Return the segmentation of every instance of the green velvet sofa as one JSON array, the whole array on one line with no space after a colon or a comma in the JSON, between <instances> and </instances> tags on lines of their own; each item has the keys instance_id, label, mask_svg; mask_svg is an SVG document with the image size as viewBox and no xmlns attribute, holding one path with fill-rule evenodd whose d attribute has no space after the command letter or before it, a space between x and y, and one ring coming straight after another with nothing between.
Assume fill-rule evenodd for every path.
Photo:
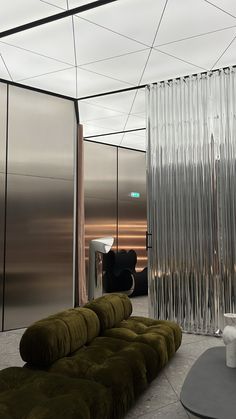
<instances>
[{"instance_id":1,"label":"green velvet sofa","mask_svg":"<svg viewBox=\"0 0 236 419\"><path fill-rule=\"evenodd\" d=\"M23 368L13 367L0 371L0 419L117 419L122 418L138 396L143 392L180 346L182 335L179 326L175 323L167 321L162 321L141 317L131 316L132 306L128 296L121 294L109 294L92 301L82 308L70 309L36 322L25 331L20 342L20 351L22 358L26 363Z\"/></svg>"}]
</instances>

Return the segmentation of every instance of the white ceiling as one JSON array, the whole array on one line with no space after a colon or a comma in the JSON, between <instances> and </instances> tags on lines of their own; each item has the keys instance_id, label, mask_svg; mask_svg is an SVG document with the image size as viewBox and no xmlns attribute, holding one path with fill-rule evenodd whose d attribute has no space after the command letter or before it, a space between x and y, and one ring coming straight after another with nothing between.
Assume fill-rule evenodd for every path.
<instances>
[{"instance_id":1,"label":"white ceiling","mask_svg":"<svg viewBox=\"0 0 236 419\"><path fill-rule=\"evenodd\" d=\"M236 0L119 0L114 2L82 13L73 17L69 17L49 23L0 39L0 77L36 87L74 97L82 97L148 83L236 64ZM80 119L84 126L84 136L97 136L93 140L132 148L145 149L145 130L123 134L103 135L126 130L145 128L145 94L144 89L133 91L88 99L79 102ZM0 32L32 21L58 13L69 8L77 7L90 2L83 0L0 0L1 9L0 18Z\"/></svg>"}]
</instances>

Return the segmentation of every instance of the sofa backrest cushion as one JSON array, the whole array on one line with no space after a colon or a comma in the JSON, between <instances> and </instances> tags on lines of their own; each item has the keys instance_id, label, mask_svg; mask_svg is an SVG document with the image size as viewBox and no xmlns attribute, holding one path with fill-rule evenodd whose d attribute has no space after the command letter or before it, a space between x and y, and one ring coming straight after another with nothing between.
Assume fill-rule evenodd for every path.
<instances>
[{"instance_id":1,"label":"sofa backrest cushion","mask_svg":"<svg viewBox=\"0 0 236 419\"><path fill-rule=\"evenodd\" d=\"M73 309L69 309L36 322L27 329L23 335L20 342L20 353L23 360L32 366L43 367L47 367L57 360L72 353L99 335L100 329L100 325L99 320L95 312L86 308L75 308Z\"/></svg>"},{"instance_id":2,"label":"sofa backrest cushion","mask_svg":"<svg viewBox=\"0 0 236 419\"><path fill-rule=\"evenodd\" d=\"M101 297L91 301L84 306L92 310L96 313L98 317L100 322L100 326L102 331L113 327L120 323L122 320L126 320L132 313L132 305L130 300L126 294L108 294L110 295L105 295Z\"/></svg>"}]
</instances>

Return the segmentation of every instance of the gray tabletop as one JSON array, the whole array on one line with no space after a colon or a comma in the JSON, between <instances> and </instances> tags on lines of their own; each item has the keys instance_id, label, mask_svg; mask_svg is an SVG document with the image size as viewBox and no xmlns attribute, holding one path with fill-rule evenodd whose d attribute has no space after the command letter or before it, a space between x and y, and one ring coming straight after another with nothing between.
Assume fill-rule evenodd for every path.
<instances>
[{"instance_id":1,"label":"gray tabletop","mask_svg":"<svg viewBox=\"0 0 236 419\"><path fill-rule=\"evenodd\" d=\"M187 376L183 385L180 397L183 406L191 412L200 417L214 419L236 419L236 368L227 368L225 361L225 347L214 347L203 353L193 366Z\"/></svg>"}]
</instances>

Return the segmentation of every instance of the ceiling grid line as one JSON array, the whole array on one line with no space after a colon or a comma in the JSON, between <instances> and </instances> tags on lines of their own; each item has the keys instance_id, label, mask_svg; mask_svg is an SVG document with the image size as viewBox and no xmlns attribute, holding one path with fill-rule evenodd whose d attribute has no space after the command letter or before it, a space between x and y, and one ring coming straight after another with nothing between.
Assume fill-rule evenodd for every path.
<instances>
[{"instance_id":1,"label":"ceiling grid line","mask_svg":"<svg viewBox=\"0 0 236 419\"><path fill-rule=\"evenodd\" d=\"M158 22L157 28L153 39L152 45L151 47L146 61L140 78L138 85L140 85L147 66L149 60L152 52L153 46L155 42L158 32L160 28L161 23L164 16L165 11L169 0L166 0L163 8L162 13ZM135 94L134 98L131 105L127 119L123 128L123 130L125 130L131 113L134 105L135 100L137 96L138 91L136 91ZM124 135L123 135L120 145L122 144L124 137Z\"/></svg>"},{"instance_id":2,"label":"ceiling grid line","mask_svg":"<svg viewBox=\"0 0 236 419\"><path fill-rule=\"evenodd\" d=\"M177 43L184 41L193 39L197 38L204 37L207 35L213 34L215 33L222 32L226 30L236 28L236 24L234 25L225 27L220 29L207 32L206 32L199 34L187 37L182 38L168 42L160 44L155 45L155 48L169 45Z\"/></svg>"},{"instance_id":3,"label":"ceiling grid line","mask_svg":"<svg viewBox=\"0 0 236 419\"><path fill-rule=\"evenodd\" d=\"M6 70L11 80L12 82L13 80L13 79L10 71L2 54L0 54L1 59Z\"/></svg>"},{"instance_id":4,"label":"ceiling grid line","mask_svg":"<svg viewBox=\"0 0 236 419\"><path fill-rule=\"evenodd\" d=\"M145 93L144 88L147 84L214 70L216 66L225 68L236 64L236 7L235 0L158 0L136 0L134 6L134 0L99 0L91 3L85 0L25 0L17 1L1 0L0 35L12 33L12 35L0 39L0 78L25 83L30 87L47 91L63 96L85 99L80 101L80 119L84 126L84 135L102 142L104 134L111 144L144 148L145 107ZM11 27L10 31L3 31Z\"/></svg>"},{"instance_id":5,"label":"ceiling grid line","mask_svg":"<svg viewBox=\"0 0 236 419\"><path fill-rule=\"evenodd\" d=\"M214 3L208 0L204 0L205 2L218 9L224 13L234 18L236 18L236 16L232 14L224 9L220 7Z\"/></svg>"},{"instance_id":6,"label":"ceiling grid line","mask_svg":"<svg viewBox=\"0 0 236 419\"><path fill-rule=\"evenodd\" d=\"M216 66L219 61L224 55L226 52L230 47L232 45L236 38L236 35L235 35L231 42L229 44L222 53L216 61L212 67L211 70Z\"/></svg>"}]
</instances>

